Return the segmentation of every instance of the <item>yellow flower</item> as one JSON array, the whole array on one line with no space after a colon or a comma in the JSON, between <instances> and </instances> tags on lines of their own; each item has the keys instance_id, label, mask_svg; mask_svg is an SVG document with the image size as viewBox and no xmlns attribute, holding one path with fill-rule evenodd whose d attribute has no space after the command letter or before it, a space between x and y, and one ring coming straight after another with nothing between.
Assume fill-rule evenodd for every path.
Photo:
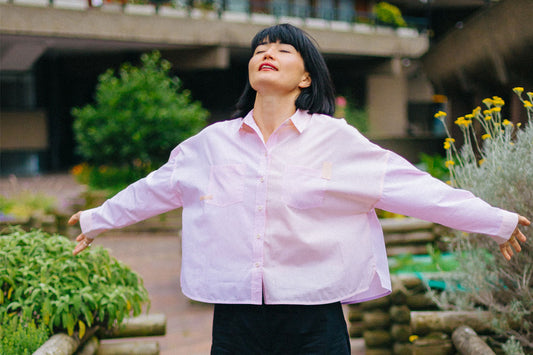
<instances>
[{"instance_id":1,"label":"yellow flower","mask_svg":"<svg viewBox=\"0 0 533 355\"><path fill-rule=\"evenodd\" d=\"M485 121L488 121L492 119L492 116L488 115L484 117Z\"/></svg>"},{"instance_id":2,"label":"yellow flower","mask_svg":"<svg viewBox=\"0 0 533 355\"><path fill-rule=\"evenodd\" d=\"M501 112L501 107L495 107L491 109L493 113L494 112Z\"/></svg>"},{"instance_id":3,"label":"yellow flower","mask_svg":"<svg viewBox=\"0 0 533 355\"><path fill-rule=\"evenodd\" d=\"M503 106L505 104L504 100L500 97L496 96L493 96L493 104L497 106Z\"/></svg>"},{"instance_id":4,"label":"yellow flower","mask_svg":"<svg viewBox=\"0 0 533 355\"><path fill-rule=\"evenodd\" d=\"M448 148L449 150L451 146L449 142L447 141L445 141L444 144L444 149L448 150Z\"/></svg>"},{"instance_id":5,"label":"yellow flower","mask_svg":"<svg viewBox=\"0 0 533 355\"><path fill-rule=\"evenodd\" d=\"M507 125L512 126L513 126L513 122L512 124L508 119L503 119L505 120L501 123L505 126L509 126Z\"/></svg>"},{"instance_id":6,"label":"yellow flower","mask_svg":"<svg viewBox=\"0 0 533 355\"><path fill-rule=\"evenodd\" d=\"M473 111L472 114L475 116L481 112L481 107L477 106Z\"/></svg>"},{"instance_id":7,"label":"yellow flower","mask_svg":"<svg viewBox=\"0 0 533 355\"><path fill-rule=\"evenodd\" d=\"M416 335L413 335L409 336L409 341L412 342L413 342L418 339L418 336Z\"/></svg>"},{"instance_id":8,"label":"yellow flower","mask_svg":"<svg viewBox=\"0 0 533 355\"><path fill-rule=\"evenodd\" d=\"M522 126L522 123L520 122L515 125L519 128Z\"/></svg>"},{"instance_id":9,"label":"yellow flower","mask_svg":"<svg viewBox=\"0 0 533 355\"><path fill-rule=\"evenodd\" d=\"M527 108L533 107L533 104L529 101L525 100L527 101L524 101L524 107Z\"/></svg>"},{"instance_id":10,"label":"yellow flower","mask_svg":"<svg viewBox=\"0 0 533 355\"><path fill-rule=\"evenodd\" d=\"M474 115L472 114L466 114L465 117L466 119L470 119L474 118Z\"/></svg>"},{"instance_id":11,"label":"yellow flower","mask_svg":"<svg viewBox=\"0 0 533 355\"><path fill-rule=\"evenodd\" d=\"M449 137L444 140L447 142L451 142L452 143L456 141L454 140L456 139L452 138Z\"/></svg>"},{"instance_id":12,"label":"yellow flower","mask_svg":"<svg viewBox=\"0 0 533 355\"><path fill-rule=\"evenodd\" d=\"M482 101L489 109L493 104L493 100L489 98L487 98Z\"/></svg>"},{"instance_id":13,"label":"yellow flower","mask_svg":"<svg viewBox=\"0 0 533 355\"><path fill-rule=\"evenodd\" d=\"M483 139L483 140L491 138L491 135L487 133L483 135L482 136L481 138Z\"/></svg>"},{"instance_id":14,"label":"yellow flower","mask_svg":"<svg viewBox=\"0 0 533 355\"><path fill-rule=\"evenodd\" d=\"M448 168L451 166L455 165L455 162L453 160L449 160L445 162L445 166Z\"/></svg>"},{"instance_id":15,"label":"yellow flower","mask_svg":"<svg viewBox=\"0 0 533 355\"><path fill-rule=\"evenodd\" d=\"M478 162L479 166L481 166L485 161L485 159L480 159Z\"/></svg>"},{"instance_id":16,"label":"yellow flower","mask_svg":"<svg viewBox=\"0 0 533 355\"><path fill-rule=\"evenodd\" d=\"M436 118L445 117L447 116L446 112L440 111L439 111L433 116Z\"/></svg>"},{"instance_id":17,"label":"yellow flower","mask_svg":"<svg viewBox=\"0 0 533 355\"><path fill-rule=\"evenodd\" d=\"M516 87L512 89L517 95L521 95L524 90L524 88L522 87Z\"/></svg>"}]
</instances>

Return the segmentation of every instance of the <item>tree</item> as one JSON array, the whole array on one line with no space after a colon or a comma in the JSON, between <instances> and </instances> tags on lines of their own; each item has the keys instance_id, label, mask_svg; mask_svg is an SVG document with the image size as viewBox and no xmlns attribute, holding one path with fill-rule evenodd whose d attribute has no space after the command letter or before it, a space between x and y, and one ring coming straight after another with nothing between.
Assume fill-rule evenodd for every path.
<instances>
[{"instance_id":1,"label":"tree","mask_svg":"<svg viewBox=\"0 0 533 355\"><path fill-rule=\"evenodd\" d=\"M123 64L118 71L118 76L110 69L100 76L96 91L94 105L88 105L82 108L73 108L72 113L75 118L74 130L79 152L91 165L116 167L147 171L158 166L167 160L171 149L182 141L195 134L205 126L208 113L199 102L193 102L189 91L181 89L180 79L168 76L172 65L161 57L157 51L141 56L141 67L135 67L128 63Z\"/></svg>"}]
</instances>

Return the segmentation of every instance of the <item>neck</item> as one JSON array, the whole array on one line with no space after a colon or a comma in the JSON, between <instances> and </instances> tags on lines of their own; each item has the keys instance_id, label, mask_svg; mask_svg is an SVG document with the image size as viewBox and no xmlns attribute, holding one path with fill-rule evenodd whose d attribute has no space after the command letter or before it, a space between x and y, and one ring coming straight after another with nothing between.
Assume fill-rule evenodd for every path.
<instances>
[{"instance_id":1,"label":"neck","mask_svg":"<svg viewBox=\"0 0 533 355\"><path fill-rule=\"evenodd\" d=\"M272 133L288 118L292 116L296 111L295 100L297 99L291 95L280 96L265 96L258 93L255 100L254 107L253 117L263 136L265 142L267 142Z\"/></svg>"}]
</instances>

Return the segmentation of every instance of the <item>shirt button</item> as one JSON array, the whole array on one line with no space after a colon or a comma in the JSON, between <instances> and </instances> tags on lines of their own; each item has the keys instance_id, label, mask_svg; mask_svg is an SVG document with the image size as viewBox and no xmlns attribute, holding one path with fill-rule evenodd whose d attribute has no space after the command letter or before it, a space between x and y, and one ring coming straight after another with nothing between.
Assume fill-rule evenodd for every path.
<instances>
[{"instance_id":1,"label":"shirt button","mask_svg":"<svg viewBox=\"0 0 533 355\"><path fill-rule=\"evenodd\" d=\"M256 239L261 239L261 235L259 234L257 234L256 237Z\"/></svg>"},{"instance_id":2,"label":"shirt button","mask_svg":"<svg viewBox=\"0 0 533 355\"><path fill-rule=\"evenodd\" d=\"M258 211L262 211L263 210L263 206L259 206L257 207Z\"/></svg>"},{"instance_id":3,"label":"shirt button","mask_svg":"<svg viewBox=\"0 0 533 355\"><path fill-rule=\"evenodd\" d=\"M261 183L265 182L264 181L264 177L261 177L260 180Z\"/></svg>"},{"instance_id":4,"label":"shirt button","mask_svg":"<svg viewBox=\"0 0 533 355\"><path fill-rule=\"evenodd\" d=\"M260 267L260 263L258 262L256 262L255 265L256 268L259 268Z\"/></svg>"}]
</instances>

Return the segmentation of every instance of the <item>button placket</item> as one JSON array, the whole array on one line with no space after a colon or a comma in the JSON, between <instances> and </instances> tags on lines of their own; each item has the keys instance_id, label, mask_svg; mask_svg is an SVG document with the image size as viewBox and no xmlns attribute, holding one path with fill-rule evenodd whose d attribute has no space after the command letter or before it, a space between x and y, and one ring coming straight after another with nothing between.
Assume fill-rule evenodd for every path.
<instances>
[{"instance_id":1,"label":"button placket","mask_svg":"<svg viewBox=\"0 0 533 355\"><path fill-rule=\"evenodd\" d=\"M253 248L252 290L252 303L258 304L262 303L263 295L263 258L264 240L263 236L266 228L266 212L267 186L265 177L267 172L269 155L265 147L264 157L261 160L259 167L259 177L256 182L256 194L254 220L254 228L253 233L254 239L252 243Z\"/></svg>"}]
</instances>

